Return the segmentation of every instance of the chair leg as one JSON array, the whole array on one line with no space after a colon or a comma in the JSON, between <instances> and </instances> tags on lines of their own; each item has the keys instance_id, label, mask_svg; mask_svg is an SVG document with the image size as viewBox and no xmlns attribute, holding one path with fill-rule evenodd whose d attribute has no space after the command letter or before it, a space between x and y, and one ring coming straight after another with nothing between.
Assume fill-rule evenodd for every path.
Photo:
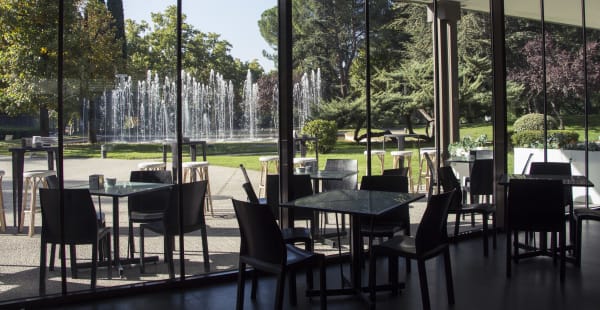
<instances>
[{"instance_id":1,"label":"chair leg","mask_svg":"<svg viewBox=\"0 0 600 310\"><path fill-rule=\"evenodd\" d=\"M50 247L50 254L49 265L49 269L50 271L54 271L55 254L56 248L56 244L52 243Z\"/></svg>"},{"instance_id":2,"label":"chair leg","mask_svg":"<svg viewBox=\"0 0 600 310\"><path fill-rule=\"evenodd\" d=\"M297 305L297 298L296 275L296 271L294 270L290 270L289 273L289 280L288 278L289 284L289 293L290 303L293 307Z\"/></svg>"},{"instance_id":3,"label":"chair leg","mask_svg":"<svg viewBox=\"0 0 600 310\"><path fill-rule=\"evenodd\" d=\"M246 271L246 264L241 262L239 262L238 277L237 292L236 305L236 309L239 310L243 310L244 298L245 281Z\"/></svg>"},{"instance_id":4,"label":"chair leg","mask_svg":"<svg viewBox=\"0 0 600 310\"><path fill-rule=\"evenodd\" d=\"M583 221L579 218L577 219L576 228L575 254L575 258L576 262L575 263L577 267L581 267L582 237L582 225Z\"/></svg>"},{"instance_id":5,"label":"chair leg","mask_svg":"<svg viewBox=\"0 0 600 310\"><path fill-rule=\"evenodd\" d=\"M387 257L388 261L388 281L390 284L392 288L392 294L397 296L398 292L398 262L399 258L396 256L391 255Z\"/></svg>"},{"instance_id":6,"label":"chair leg","mask_svg":"<svg viewBox=\"0 0 600 310\"><path fill-rule=\"evenodd\" d=\"M448 302L451 306L455 304L454 291L451 266L450 253L449 248L446 248L443 255L444 257L444 263L445 267L447 292L448 298Z\"/></svg>"},{"instance_id":7,"label":"chair leg","mask_svg":"<svg viewBox=\"0 0 600 310\"><path fill-rule=\"evenodd\" d=\"M310 291L311 290L314 288L313 281L314 283L313 276L313 272L312 268L308 268L306 272L307 287ZM305 250L309 252L313 252L313 249L312 240L310 240L305 242Z\"/></svg>"},{"instance_id":8,"label":"chair leg","mask_svg":"<svg viewBox=\"0 0 600 310\"><path fill-rule=\"evenodd\" d=\"M482 223L483 229L482 228L483 245L483 249L484 257L488 257L488 225L489 215L486 213L482 213L483 221L483 225Z\"/></svg>"},{"instance_id":9,"label":"chair leg","mask_svg":"<svg viewBox=\"0 0 600 310\"><path fill-rule=\"evenodd\" d=\"M506 236L506 252L505 256L506 260L506 275L509 279L511 276L511 256L512 246L511 242L512 236L510 229L507 229Z\"/></svg>"},{"instance_id":10,"label":"chair leg","mask_svg":"<svg viewBox=\"0 0 600 310\"><path fill-rule=\"evenodd\" d=\"M256 300L258 281L258 270L255 269L252 274L251 285L251 300Z\"/></svg>"},{"instance_id":11,"label":"chair leg","mask_svg":"<svg viewBox=\"0 0 600 310\"><path fill-rule=\"evenodd\" d=\"M559 234L559 240L560 262L560 280L561 284L564 284L565 278L566 268L565 264L566 260L566 228L567 227L563 226Z\"/></svg>"},{"instance_id":12,"label":"chair leg","mask_svg":"<svg viewBox=\"0 0 600 310\"><path fill-rule=\"evenodd\" d=\"M494 251L497 247L497 230L496 219L496 215L494 212L492 219L492 224L493 231L492 233L493 247Z\"/></svg>"},{"instance_id":13,"label":"chair leg","mask_svg":"<svg viewBox=\"0 0 600 310\"><path fill-rule=\"evenodd\" d=\"M431 308L429 297L427 280L425 264L425 260L419 259L417 261L419 277L420 281L421 294L423 307L424 310L430 310Z\"/></svg>"},{"instance_id":14,"label":"chair leg","mask_svg":"<svg viewBox=\"0 0 600 310\"><path fill-rule=\"evenodd\" d=\"M371 248L371 256L369 260L369 289L370 293L369 297L371 306L371 309L375 309L376 299L376 256L372 254L373 250Z\"/></svg>"},{"instance_id":15,"label":"chair leg","mask_svg":"<svg viewBox=\"0 0 600 310\"><path fill-rule=\"evenodd\" d=\"M78 277L78 272L76 264L76 246L74 245L69 245L70 253L71 270L73 279Z\"/></svg>"},{"instance_id":16,"label":"chair leg","mask_svg":"<svg viewBox=\"0 0 600 310\"><path fill-rule=\"evenodd\" d=\"M92 255L91 284L91 288L93 291L96 287L97 266L98 254L98 242L97 242L92 245Z\"/></svg>"},{"instance_id":17,"label":"chair leg","mask_svg":"<svg viewBox=\"0 0 600 310\"><path fill-rule=\"evenodd\" d=\"M106 252L107 261L108 265L108 279L112 279L112 259L111 254L112 256L111 249L111 236L110 232L108 232L105 238L106 239L104 243L106 247L105 254Z\"/></svg>"},{"instance_id":18,"label":"chair leg","mask_svg":"<svg viewBox=\"0 0 600 310\"><path fill-rule=\"evenodd\" d=\"M277 278L277 283L275 300L275 304L274 309L280 310L283 309L283 304L284 286L286 274L285 270L281 270L278 275Z\"/></svg>"},{"instance_id":19,"label":"chair leg","mask_svg":"<svg viewBox=\"0 0 600 310\"><path fill-rule=\"evenodd\" d=\"M166 246L165 251L165 259L166 261L168 257L168 268L170 279L174 279L175 277L174 267L173 250L173 243L174 245L173 238L165 234L164 238L165 246Z\"/></svg>"},{"instance_id":20,"label":"chair leg","mask_svg":"<svg viewBox=\"0 0 600 310\"><path fill-rule=\"evenodd\" d=\"M208 247L207 232L205 224L201 226L201 227L202 249L203 253L204 266L205 272L210 272L210 263L209 252Z\"/></svg>"},{"instance_id":21,"label":"chair leg","mask_svg":"<svg viewBox=\"0 0 600 310\"><path fill-rule=\"evenodd\" d=\"M144 256L144 251L145 253L144 247L145 249L144 236L144 229L143 225L141 226L140 227L140 254L139 252L140 260L140 272L141 274L145 273Z\"/></svg>"},{"instance_id":22,"label":"chair leg","mask_svg":"<svg viewBox=\"0 0 600 310\"><path fill-rule=\"evenodd\" d=\"M320 303L321 309L325 310L327 307L326 286L326 272L325 257L321 256L319 260L319 266L320 272L319 270L320 280Z\"/></svg>"},{"instance_id":23,"label":"chair leg","mask_svg":"<svg viewBox=\"0 0 600 310\"><path fill-rule=\"evenodd\" d=\"M40 263L39 284L39 292L40 296L41 296L45 295L46 281L46 258L47 244L43 239L41 243L40 254Z\"/></svg>"},{"instance_id":24,"label":"chair leg","mask_svg":"<svg viewBox=\"0 0 600 310\"><path fill-rule=\"evenodd\" d=\"M128 229L129 231L128 242L130 255L129 255L131 259L133 259L135 250L134 239L133 222L131 221L129 221L129 225Z\"/></svg>"},{"instance_id":25,"label":"chair leg","mask_svg":"<svg viewBox=\"0 0 600 310\"><path fill-rule=\"evenodd\" d=\"M461 212L457 210L455 222L454 235L455 238L458 237L459 233L460 225L460 218Z\"/></svg>"}]
</instances>

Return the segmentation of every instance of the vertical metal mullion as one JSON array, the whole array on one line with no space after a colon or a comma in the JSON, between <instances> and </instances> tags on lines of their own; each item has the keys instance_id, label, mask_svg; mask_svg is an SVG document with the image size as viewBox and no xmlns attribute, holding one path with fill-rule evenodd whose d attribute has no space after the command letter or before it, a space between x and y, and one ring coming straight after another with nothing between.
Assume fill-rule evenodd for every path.
<instances>
[{"instance_id":1,"label":"vertical metal mullion","mask_svg":"<svg viewBox=\"0 0 600 310\"><path fill-rule=\"evenodd\" d=\"M506 85L506 62L504 0L489 0L491 24L492 30L492 60L493 88L492 93L493 107L493 137L494 145L493 149L494 155L494 176L496 177L507 172L508 167L507 162L508 147ZM496 215L500 226L504 226L505 195L499 193L504 193L505 188L503 186L496 184L494 197L498 208Z\"/></svg>"},{"instance_id":2,"label":"vertical metal mullion","mask_svg":"<svg viewBox=\"0 0 600 310\"><path fill-rule=\"evenodd\" d=\"M183 139L182 134L182 56L182 0L177 0L177 39L176 48L177 62L176 67L177 73L176 86L177 90L176 99L176 124L178 167L177 181L179 190L177 192L178 196L179 222L179 232L180 262L180 277L182 281L185 277L185 258L183 224L183 193L181 189L182 179L182 143Z\"/></svg>"},{"instance_id":3,"label":"vertical metal mullion","mask_svg":"<svg viewBox=\"0 0 600 310\"><path fill-rule=\"evenodd\" d=\"M544 127L544 162L547 162L548 138L548 128L547 123L548 119L547 94L547 87L546 52L546 40L545 36L546 32L545 27L545 0L540 0L541 19L542 33L542 75L543 83L542 82L543 89L543 105Z\"/></svg>"},{"instance_id":4,"label":"vertical metal mullion","mask_svg":"<svg viewBox=\"0 0 600 310\"><path fill-rule=\"evenodd\" d=\"M439 13L438 0L433 0L433 20L432 24L434 28L434 32L433 34L434 40L433 45L434 43L434 94L435 130L434 134L436 154L436 165L435 169L439 169L441 154L440 138L441 133L440 124L440 94L441 96L440 87L440 70L445 70L448 68L442 68L439 64L440 53L439 48ZM439 180L435 180L438 193L439 191ZM438 178L438 172L433 174Z\"/></svg>"},{"instance_id":5,"label":"vertical metal mullion","mask_svg":"<svg viewBox=\"0 0 600 310\"><path fill-rule=\"evenodd\" d=\"M370 18L369 1L367 0L364 2L365 26L365 40L366 62L365 75L366 73L365 82L366 102L367 134L367 175L371 175L372 168L371 149L372 151L371 142L372 135L371 130L372 125L371 122L371 79L370 56ZM385 144L385 138L384 141Z\"/></svg>"},{"instance_id":6,"label":"vertical metal mullion","mask_svg":"<svg viewBox=\"0 0 600 310\"><path fill-rule=\"evenodd\" d=\"M589 99L587 57L587 40L586 17L586 11L585 0L581 0L582 20L583 61L584 94L584 131L585 143L584 166L584 174L587 178L589 175L589 118L590 106ZM585 197L585 203L586 207L589 207L589 187L585 187L586 194Z\"/></svg>"},{"instance_id":7,"label":"vertical metal mullion","mask_svg":"<svg viewBox=\"0 0 600 310\"><path fill-rule=\"evenodd\" d=\"M64 206L64 197L63 193L64 185L63 148L64 143L63 138L64 132L62 131L62 127L64 116L64 108L63 103L64 97L63 90L64 68L64 0L59 1L58 16L58 44L57 67L57 96L58 148L56 156L57 165L56 166L59 183L60 237L61 242L59 247L61 264L61 293L65 296L67 292L66 271L65 235ZM45 266L41 266L41 268L45 268Z\"/></svg>"},{"instance_id":8,"label":"vertical metal mullion","mask_svg":"<svg viewBox=\"0 0 600 310\"><path fill-rule=\"evenodd\" d=\"M293 189L290 180L292 173L294 152L293 151L293 88L292 71L293 55L292 50L293 46L292 37L292 0L278 0L278 52L279 96L279 138L278 149L280 161L279 170L279 180L280 202L287 202ZM291 211L284 207L281 218L283 227L293 227L293 221L290 217L292 216Z\"/></svg>"}]
</instances>

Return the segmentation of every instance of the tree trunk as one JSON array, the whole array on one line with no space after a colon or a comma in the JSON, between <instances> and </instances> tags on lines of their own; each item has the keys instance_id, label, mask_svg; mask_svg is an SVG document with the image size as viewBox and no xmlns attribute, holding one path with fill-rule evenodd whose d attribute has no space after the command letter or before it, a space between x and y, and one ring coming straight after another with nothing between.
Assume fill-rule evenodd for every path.
<instances>
[{"instance_id":1,"label":"tree trunk","mask_svg":"<svg viewBox=\"0 0 600 310\"><path fill-rule=\"evenodd\" d=\"M88 130L87 134L88 138L88 142L93 144L98 142L97 141L97 134L95 108L95 104L94 100L89 100L88 111L88 124L87 128Z\"/></svg>"},{"instance_id":2,"label":"tree trunk","mask_svg":"<svg viewBox=\"0 0 600 310\"><path fill-rule=\"evenodd\" d=\"M406 126L407 131L411 134L414 134L414 130L411 118L411 114L406 114L404 115Z\"/></svg>"},{"instance_id":3,"label":"tree trunk","mask_svg":"<svg viewBox=\"0 0 600 310\"><path fill-rule=\"evenodd\" d=\"M49 114L47 108L44 106L40 106L39 113L39 131L40 136L49 136L50 131L49 128Z\"/></svg>"}]
</instances>

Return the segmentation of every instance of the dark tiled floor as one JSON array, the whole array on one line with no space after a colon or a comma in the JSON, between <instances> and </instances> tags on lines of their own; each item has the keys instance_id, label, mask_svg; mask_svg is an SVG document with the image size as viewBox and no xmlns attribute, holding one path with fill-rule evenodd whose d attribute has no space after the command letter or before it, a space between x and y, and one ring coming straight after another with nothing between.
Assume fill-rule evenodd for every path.
<instances>
[{"instance_id":1,"label":"dark tiled floor","mask_svg":"<svg viewBox=\"0 0 600 310\"><path fill-rule=\"evenodd\" d=\"M449 307L447 303L442 261L435 259L430 261L427 266L430 293L433 309L489 310L520 309L534 310L571 309L600 309L600 261L598 257L600 253L600 223L591 222L584 225L584 247L582 267L578 269L567 263L566 282L562 286L559 281L558 265L554 266L551 258L537 258L522 260L513 268L513 276L508 280L505 275L505 240L503 234L499 237L498 250L492 251L489 258L483 258L480 239L467 240L451 246L456 302L455 307ZM236 283L231 283L191 289L141 295L99 301L66 307L60 309L235 309ZM406 277L406 289L396 298L384 292L378 294L377 309L422 309L421 304L418 275L414 267L413 272ZM251 302L249 296L250 286L247 282L245 309L271 309L273 305L274 278L264 278L259 281L258 296L256 302ZM329 297L328 302L329 309L367 309L366 304L356 297ZM318 298L308 299L299 294L298 306L294 308L286 300L284 304L286 309L318 309ZM339 285L339 268L333 265L328 271L328 286L333 287ZM300 277L298 281L298 291L305 289L304 280ZM385 269L383 262L379 270ZM403 267L400 278L404 278Z\"/></svg>"}]
</instances>

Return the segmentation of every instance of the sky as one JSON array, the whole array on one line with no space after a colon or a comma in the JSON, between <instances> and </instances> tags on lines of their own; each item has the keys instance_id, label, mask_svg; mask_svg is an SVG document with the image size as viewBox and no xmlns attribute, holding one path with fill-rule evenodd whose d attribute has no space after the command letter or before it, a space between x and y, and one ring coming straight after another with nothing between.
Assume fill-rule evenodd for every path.
<instances>
[{"instance_id":1,"label":"sky","mask_svg":"<svg viewBox=\"0 0 600 310\"><path fill-rule=\"evenodd\" d=\"M182 0L182 11L187 17L186 21L200 31L206 33L213 32L221 35L221 39L229 42L232 46L230 53L234 58L238 58L242 61L250 61L256 58L267 73L274 67L273 62L261 56L264 49L269 53L273 53L273 51L261 36L257 23L263 11L276 6L278 0ZM150 13L161 12L169 5L176 5L177 1L173 0L123 0L125 18L137 21L145 20L150 23Z\"/></svg>"}]
</instances>

